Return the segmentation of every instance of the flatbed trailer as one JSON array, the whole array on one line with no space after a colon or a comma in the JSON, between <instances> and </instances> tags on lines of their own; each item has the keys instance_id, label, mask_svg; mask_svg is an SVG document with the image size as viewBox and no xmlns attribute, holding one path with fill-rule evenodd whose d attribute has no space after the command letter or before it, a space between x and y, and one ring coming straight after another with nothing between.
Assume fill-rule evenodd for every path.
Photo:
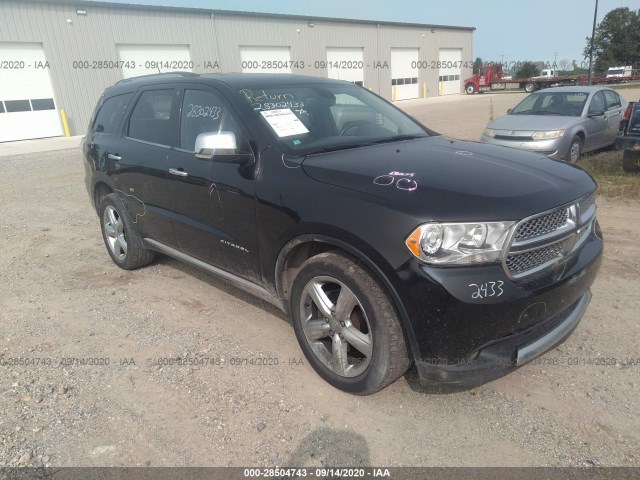
<instances>
[{"instance_id":1,"label":"flatbed trailer","mask_svg":"<svg viewBox=\"0 0 640 480\"><path fill-rule=\"evenodd\" d=\"M517 84L519 88L523 88L528 93L541 89L555 86L588 85L588 79L587 75L568 76L541 76L522 78L514 78L503 75L502 65L497 65L484 65L479 68L478 73L468 78L464 82L465 92L470 95L489 91L506 90L508 84ZM613 78L600 77L592 79L592 84L609 83L617 83L631 81L640 81L640 75L633 75L633 76L611 79Z\"/></svg>"}]
</instances>

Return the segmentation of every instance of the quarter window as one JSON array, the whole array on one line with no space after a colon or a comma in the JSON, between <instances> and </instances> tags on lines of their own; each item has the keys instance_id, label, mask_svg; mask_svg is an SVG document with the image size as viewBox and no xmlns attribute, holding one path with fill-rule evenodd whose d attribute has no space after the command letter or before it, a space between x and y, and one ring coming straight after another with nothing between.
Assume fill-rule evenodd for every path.
<instances>
[{"instance_id":1,"label":"quarter window","mask_svg":"<svg viewBox=\"0 0 640 480\"><path fill-rule=\"evenodd\" d=\"M171 120L173 100L175 96L174 90L152 90L143 92L136 104L129 120L128 137L162 145L170 145L172 137Z\"/></svg>"},{"instance_id":2,"label":"quarter window","mask_svg":"<svg viewBox=\"0 0 640 480\"><path fill-rule=\"evenodd\" d=\"M208 91L189 89L185 90L181 113L180 142L180 148L190 151L195 151L196 138L202 133L219 132L231 132L235 134L238 152L249 152L248 144L241 129L226 105L218 95Z\"/></svg>"},{"instance_id":3,"label":"quarter window","mask_svg":"<svg viewBox=\"0 0 640 480\"><path fill-rule=\"evenodd\" d=\"M118 125L133 94L126 94L112 97L105 100L99 110L93 125L93 132L108 133L112 132Z\"/></svg>"}]
</instances>

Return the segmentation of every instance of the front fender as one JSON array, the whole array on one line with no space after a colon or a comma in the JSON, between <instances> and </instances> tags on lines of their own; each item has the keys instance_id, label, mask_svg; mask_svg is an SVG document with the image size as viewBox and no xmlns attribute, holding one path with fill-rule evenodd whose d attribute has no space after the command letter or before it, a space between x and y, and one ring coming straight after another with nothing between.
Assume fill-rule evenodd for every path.
<instances>
[{"instance_id":1,"label":"front fender","mask_svg":"<svg viewBox=\"0 0 640 480\"><path fill-rule=\"evenodd\" d=\"M345 239L354 236L347 232L342 232L339 238L327 234L309 233L304 233L291 238L281 249L276 261L274 274L277 297L284 300L286 296L283 285L283 272L287 255L296 247L305 243L314 242L319 242L342 249L364 263L384 286L392 301L402 323L404 332L409 344L413 358L420 358L420 352L415 334L407 312L393 283L392 279L395 273L389 264L365 242L360 239L358 243L364 248L355 247L356 242L351 242ZM283 304L288 307L288 303L283 300Z\"/></svg>"}]
</instances>

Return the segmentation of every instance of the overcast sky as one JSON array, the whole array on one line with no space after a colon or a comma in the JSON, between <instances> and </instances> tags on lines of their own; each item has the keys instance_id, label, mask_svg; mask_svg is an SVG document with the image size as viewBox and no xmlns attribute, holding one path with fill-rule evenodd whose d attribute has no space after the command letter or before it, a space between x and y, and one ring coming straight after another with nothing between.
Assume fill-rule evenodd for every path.
<instances>
[{"instance_id":1,"label":"overcast sky","mask_svg":"<svg viewBox=\"0 0 640 480\"><path fill-rule=\"evenodd\" d=\"M564 59L582 61L582 53L586 42L585 38L591 34L595 0L537 0L533 2L522 0L456 0L452 1L412 0L393 1L389 0L115 0L125 3L163 5L292 14L374 20L400 21L476 27L473 56L496 61L514 61L533 60L551 62ZM640 8L639 0L599 0L598 22L609 11L618 7Z\"/></svg>"}]
</instances>

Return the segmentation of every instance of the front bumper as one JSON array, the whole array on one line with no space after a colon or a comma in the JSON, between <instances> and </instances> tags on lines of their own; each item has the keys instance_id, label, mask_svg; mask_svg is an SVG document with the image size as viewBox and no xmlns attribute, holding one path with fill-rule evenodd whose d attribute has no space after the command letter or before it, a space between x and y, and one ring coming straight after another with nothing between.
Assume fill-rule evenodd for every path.
<instances>
[{"instance_id":1,"label":"front bumper","mask_svg":"<svg viewBox=\"0 0 640 480\"><path fill-rule=\"evenodd\" d=\"M602 260L603 243L597 226L581 248L562 262L547 270L523 279L511 280L500 265L477 267L435 268L411 260L398 272L401 284L397 290L401 296L411 324L414 344L414 359L421 381L426 384L447 384L463 386L473 386L495 379L537 357L567 338L582 318L591 297L590 288L595 279ZM483 298L472 298L477 286L493 282L500 285L502 294Z\"/></svg>"},{"instance_id":2,"label":"front bumper","mask_svg":"<svg viewBox=\"0 0 640 480\"><path fill-rule=\"evenodd\" d=\"M569 144L565 141L565 137L550 140L536 141L506 140L481 135L481 142L489 144L513 148L541 154L557 159L562 160L569 149Z\"/></svg>"}]
</instances>

